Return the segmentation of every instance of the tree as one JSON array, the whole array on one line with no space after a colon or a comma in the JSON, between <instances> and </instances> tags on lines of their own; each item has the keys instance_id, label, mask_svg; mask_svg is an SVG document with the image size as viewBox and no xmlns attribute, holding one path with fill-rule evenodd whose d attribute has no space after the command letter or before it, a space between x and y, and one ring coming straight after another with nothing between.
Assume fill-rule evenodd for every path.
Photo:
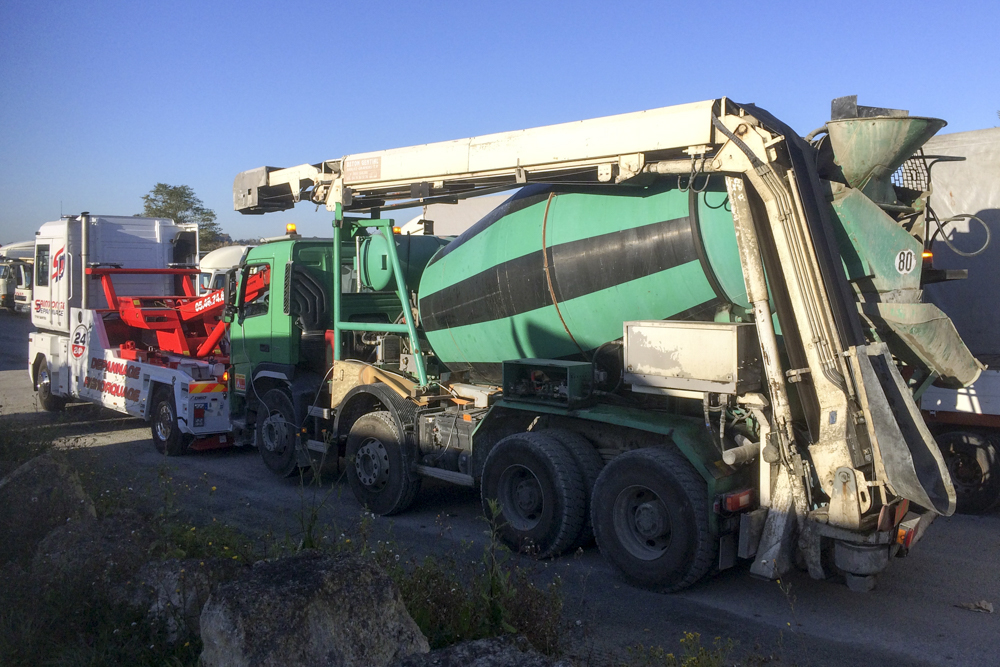
<instances>
[{"instance_id":1,"label":"tree","mask_svg":"<svg viewBox=\"0 0 1000 667\"><path fill-rule=\"evenodd\" d=\"M144 203L143 216L171 218L177 223L197 223L199 227L199 244L202 250L211 250L221 245L220 236L222 232L220 225L216 221L216 215L213 210L206 208L188 185L174 186L163 183L157 183L150 193L142 196Z\"/></svg>"}]
</instances>

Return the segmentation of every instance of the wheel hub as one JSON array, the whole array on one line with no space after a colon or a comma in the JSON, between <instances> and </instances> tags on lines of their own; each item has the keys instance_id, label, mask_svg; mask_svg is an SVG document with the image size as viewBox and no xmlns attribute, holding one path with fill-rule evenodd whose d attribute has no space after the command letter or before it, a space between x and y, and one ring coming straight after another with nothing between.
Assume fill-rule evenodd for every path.
<instances>
[{"instance_id":1,"label":"wheel hub","mask_svg":"<svg viewBox=\"0 0 1000 667\"><path fill-rule=\"evenodd\" d=\"M666 527L665 509L659 500L652 502L646 502L639 505L635 510L634 520L636 529L639 535L647 539L654 539L664 534Z\"/></svg>"},{"instance_id":2,"label":"wheel hub","mask_svg":"<svg viewBox=\"0 0 1000 667\"><path fill-rule=\"evenodd\" d=\"M387 450L378 439L369 439L363 443L359 449L355 458L355 468L359 479L364 486L376 490L383 488L388 480L390 470Z\"/></svg>"},{"instance_id":3,"label":"wheel hub","mask_svg":"<svg viewBox=\"0 0 1000 667\"><path fill-rule=\"evenodd\" d=\"M264 422L262 426L263 443L268 452L281 452L285 450L286 428L286 421L280 413L272 413Z\"/></svg>"},{"instance_id":4,"label":"wheel hub","mask_svg":"<svg viewBox=\"0 0 1000 667\"><path fill-rule=\"evenodd\" d=\"M163 403L160 407L157 413L157 417L155 425L157 436L161 441L166 441L170 438L173 428L173 415L169 404Z\"/></svg>"},{"instance_id":5,"label":"wheel hub","mask_svg":"<svg viewBox=\"0 0 1000 667\"><path fill-rule=\"evenodd\" d=\"M536 480L532 477L531 479L526 479L519 482L515 488L514 495L516 504L521 513L526 516L537 514L541 504L541 491Z\"/></svg>"},{"instance_id":6,"label":"wheel hub","mask_svg":"<svg viewBox=\"0 0 1000 667\"><path fill-rule=\"evenodd\" d=\"M975 458L965 453L954 452L948 466L953 482L957 482L956 486L960 486L965 488L977 487L981 484L983 477L983 472L978 462Z\"/></svg>"},{"instance_id":7,"label":"wheel hub","mask_svg":"<svg viewBox=\"0 0 1000 667\"><path fill-rule=\"evenodd\" d=\"M500 476L497 492L498 500L503 513L503 520L519 531L530 531L538 525L544 505L544 501L541 484L529 468L519 465L510 465Z\"/></svg>"},{"instance_id":8,"label":"wheel hub","mask_svg":"<svg viewBox=\"0 0 1000 667\"><path fill-rule=\"evenodd\" d=\"M670 545L671 537L671 519L667 507L656 493L643 485L635 485L624 488L614 501L613 510L614 529L622 546L635 558L650 561L660 557Z\"/></svg>"}]
</instances>

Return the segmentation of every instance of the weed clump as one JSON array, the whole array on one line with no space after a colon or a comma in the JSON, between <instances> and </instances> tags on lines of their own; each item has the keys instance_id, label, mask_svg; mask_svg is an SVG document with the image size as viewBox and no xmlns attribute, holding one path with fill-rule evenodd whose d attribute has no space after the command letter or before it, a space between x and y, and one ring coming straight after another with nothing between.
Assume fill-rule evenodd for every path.
<instances>
[{"instance_id":1,"label":"weed clump","mask_svg":"<svg viewBox=\"0 0 1000 667\"><path fill-rule=\"evenodd\" d=\"M558 652L562 606L559 578L543 588L531 581L527 571L512 564L510 551L499 542L496 518L499 514L499 507L493 507L494 519L487 534L489 539L480 558L464 569L452 558L436 559L429 557L408 572L401 568L391 570L409 612L427 638L432 649L445 647L460 642L512 634L523 634L537 650L550 655Z\"/></svg>"},{"instance_id":2,"label":"weed clump","mask_svg":"<svg viewBox=\"0 0 1000 667\"><path fill-rule=\"evenodd\" d=\"M734 648L733 639L726 640L716 637L711 648L701 645L701 633L688 632L680 639L681 651L679 655L668 652L662 647L647 647L639 645L628 648L629 662L621 663L621 667L722 667L727 664L728 659Z\"/></svg>"},{"instance_id":3,"label":"weed clump","mask_svg":"<svg viewBox=\"0 0 1000 667\"><path fill-rule=\"evenodd\" d=\"M53 446L53 438L45 429L33 428L8 418L3 420L0 429L0 480L25 462L48 451ZM2 406L0 406L0 415L2 415Z\"/></svg>"},{"instance_id":4,"label":"weed clump","mask_svg":"<svg viewBox=\"0 0 1000 667\"><path fill-rule=\"evenodd\" d=\"M202 644L194 636L170 637L167 623L148 618L144 609L131 605L120 588L103 580L103 572L98 565L63 573L58 577L43 581L12 564L0 568L0 664L11 667L45 665L196 665Z\"/></svg>"}]
</instances>

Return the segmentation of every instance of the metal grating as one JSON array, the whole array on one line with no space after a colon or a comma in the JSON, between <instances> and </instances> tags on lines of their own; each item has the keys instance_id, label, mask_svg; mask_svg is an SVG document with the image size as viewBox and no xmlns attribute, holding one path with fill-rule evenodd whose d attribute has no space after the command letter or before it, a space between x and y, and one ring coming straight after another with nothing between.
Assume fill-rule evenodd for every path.
<instances>
[{"instance_id":1,"label":"metal grating","mask_svg":"<svg viewBox=\"0 0 1000 667\"><path fill-rule=\"evenodd\" d=\"M921 192L929 191L929 172L922 147L903 163L891 177L891 181L895 186Z\"/></svg>"}]
</instances>

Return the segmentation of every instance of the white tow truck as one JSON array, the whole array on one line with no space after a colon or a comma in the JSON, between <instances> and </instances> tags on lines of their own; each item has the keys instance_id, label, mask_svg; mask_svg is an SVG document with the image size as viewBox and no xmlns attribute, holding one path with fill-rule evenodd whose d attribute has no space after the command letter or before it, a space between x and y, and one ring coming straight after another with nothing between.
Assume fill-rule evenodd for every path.
<instances>
[{"instance_id":1,"label":"white tow truck","mask_svg":"<svg viewBox=\"0 0 1000 667\"><path fill-rule=\"evenodd\" d=\"M227 386L225 376L228 357L224 352L226 324L219 319L223 304L222 291L199 298L196 293L198 246L197 224L176 224L170 219L88 215L84 213L41 225L35 240L35 272L31 316L37 330L29 336L28 370L43 409L60 411L68 400L86 401L152 422L152 439L160 452L175 454L189 447L203 449L225 445L230 428Z\"/></svg>"}]
</instances>

